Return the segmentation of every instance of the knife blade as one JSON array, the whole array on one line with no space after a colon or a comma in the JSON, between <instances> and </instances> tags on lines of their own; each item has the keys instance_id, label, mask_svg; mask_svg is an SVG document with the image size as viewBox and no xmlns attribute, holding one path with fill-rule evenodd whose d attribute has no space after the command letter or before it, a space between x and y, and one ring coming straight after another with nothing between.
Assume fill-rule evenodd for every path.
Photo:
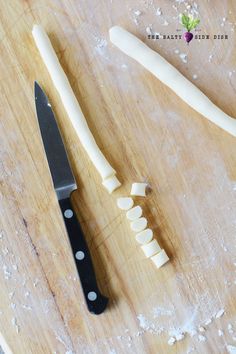
<instances>
[{"instance_id":1,"label":"knife blade","mask_svg":"<svg viewBox=\"0 0 236 354\"><path fill-rule=\"evenodd\" d=\"M77 189L76 181L73 175L61 135L50 103L45 93L35 80L34 88L36 112L43 143L54 187L65 224L71 247L84 295L88 309L91 313L98 314L102 313L106 309L108 302L108 298L102 295L98 287L94 269L90 253L80 226L72 205L70 199L71 193Z\"/></svg>"}]
</instances>

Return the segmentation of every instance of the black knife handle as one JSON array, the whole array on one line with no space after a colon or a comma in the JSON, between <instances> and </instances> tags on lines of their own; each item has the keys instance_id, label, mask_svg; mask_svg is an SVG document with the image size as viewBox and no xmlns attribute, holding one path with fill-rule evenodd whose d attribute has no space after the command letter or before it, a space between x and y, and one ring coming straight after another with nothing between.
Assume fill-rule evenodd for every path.
<instances>
[{"instance_id":1,"label":"black knife handle","mask_svg":"<svg viewBox=\"0 0 236 354\"><path fill-rule=\"evenodd\" d=\"M102 295L99 290L98 287L90 253L88 248L82 231L70 201L70 197L59 201L60 206L61 210L65 223L71 246L74 258L78 272L80 280L84 295L87 305L89 311L94 314L101 314L106 309L108 302L108 298Z\"/></svg>"}]
</instances>

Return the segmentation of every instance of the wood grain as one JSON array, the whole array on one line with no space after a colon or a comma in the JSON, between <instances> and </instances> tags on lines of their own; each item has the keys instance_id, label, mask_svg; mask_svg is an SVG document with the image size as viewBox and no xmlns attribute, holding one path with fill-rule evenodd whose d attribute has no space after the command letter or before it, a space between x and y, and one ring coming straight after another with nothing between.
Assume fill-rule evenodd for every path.
<instances>
[{"instance_id":1,"label":"wood grain","mask_svg":"<svg viewBox=\"0 0 236 354\"><path fill-rule=\"evenodd\" d=\"M166 58L192 81L192 75L197 74L196 85L227 113L236 117L235 88L235 33L231 30L236 20L236 4L232 1L198 1L202 33L229 33L229 41L211 40L196 41L187 47L183 41L148 41L145 28L151 24L156 32L175 32L179 25L176 17L186 6L180 3L176 13L172 1L130 1L123 2L106 0L96 1L0 0L0 130L1 134L0 155L0 199L1 203L0 274L1 304L0 331L13 352L18 354L77 353L202 353L227 353L226 345L235 343L227 328L230 323L236 328L235 279L236 246L235 242L236 210L236 150L235 139L197 114L143 68L109 44L108 29L118 23L137 35ZM33 80L38 80L49 96L60 125L79 188L73 195L73 200L93 257L101 289L110 299L110 308L102 316L94 317L87 312L50 176L36 120L33 93ZM62 65L69 79L97 142L123 182L123 186L111 196L103 189L100 178L82 148L71 126L31 36L33 23L41 23L49 34ZM151 184L152 191L146 199L136 199L143 207L150 226L172 260L158 271L144 256L131 232L127 221L115 202L117 196L128 195L132 182L146 180ZM206 326L205 341L186 332L205 323L221 308L225 309L225 315ZM185 339L171 347L167 343L172 331L185 332ZM187 64L183 63L174 50L189 54ZM134 13L138 8L142 12L136 25ZM156 7L161 7L163 15L159 17L155 15ZM218 337L218 329L224 330L224 336ZM223 16L227 18L225 25L221 26ZM148 322L141 329L144 317ZM163 27L164 18L170 23Z\"/></svg>"}]
</instances>

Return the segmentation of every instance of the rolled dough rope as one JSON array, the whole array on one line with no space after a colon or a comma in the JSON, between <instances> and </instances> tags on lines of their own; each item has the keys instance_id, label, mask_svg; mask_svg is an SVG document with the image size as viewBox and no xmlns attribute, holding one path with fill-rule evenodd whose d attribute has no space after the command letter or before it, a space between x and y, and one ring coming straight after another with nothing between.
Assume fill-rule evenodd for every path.
<instances>
[{"instance_id":1,"label":"rolled dough rope","mask_svg":"<svg viewBox=\"0 0 236 354\"><path fill-rule=\"evenodd\" d=\"M146 183L133 183L131 187L131 190L130 195L135 196L141 196L145 197L146 195L146 187L149 185Z\"/></svg>"},{"instance_id":2,"label":"rolled dough rope","mask_svg":"<svg viewBox=\"0 0 236 354\"><path fill-rule=\"evenodd\" d=\"M60 96L62 102L80 141L103 180L105 180L115 175L116 171L113 169L100 150L88 126L85 118L78 102L71 87L67 77L60 64L56 54L46 33L40 25L34 25L32 32L36 45L47 68L53 82ZM110 184L106 182L102 184L109 189ZM116 188L120 185L116 182Z\"/></svg>"},{"instance_id":3,"label":"rolled dough rope","mask_svg":"<svg viewBox=\"0 0 236 354\"><path fill-rule=\"evenodd\" d=\"M236 120L225 113L209 100L207 96L201 92L198 88L187 79L181 73L159 54L151 49L135 36L119 26L114 26L109 31L110 39L112 43L129 56L136 60L161 81L170 88L184 101L192 108L223 129L234 136L236 136Z\"/></svg>"},{"instance_id":4,"label":"rolled dough rope","mask_svg":"<svg viewBox=\"0 0 236 354\"><path fill-rule=\"evenodd\" d=\"M159 252L161 252L161 249L158 243L154 238L152 241L148 243L141 246L142 249L144 253L148 258L153 256Z\"/></svg>"},{"instance_id":5,"label":"rolled dough rope","mask_svg":"<svg viewBox=\"0 0 236 354\"><path fill-rule=\"evenodd\" d=\"M152 240L153 236L153 231L149 228L144 230L143 231L138 233L135 237L137 242L141 244L146 244L150 242Z\"/></svg>"},{"instance_id":6,"label":"rolled dough rope","mask_svg":"<svg viewBox=\"0 0 236 354\"><path fill-rule=\"evenodd\" d=\"M147 219L143 217L140 218L136 220L132 221L130 225L132 230L135 232L140 232L144 230L147 226Z\"/></svg>"},{"instance_id":7,"label":"rolled dough rope","mask_svg":"<svg viewBox=\"0 0 236 354\"><path fill-rule=\"evenodd\" d=\"M134 207L128 211L127 210L126 216L128 220L133 221L141 217L142 213L142 208L140 206L136 206Z\"/></svg>"},{"instance_id":8,"label":"rolled dough rope","mask_svg":"<svg viewBox=\"0 0 236 354\"><path fill-rule=\"evenodd\" d=\"M118 208L122 209L123 210L127 210L131 209L134 203L132 198L128 197L121 197L117 199L117 204Z\"/></svg>"},{"instance_id":9,"label":"rolled dough rope","mask_svg":"<svg viewBox=\"0 0 236 354\"><path fill-rule=\"evenodd\" d=\"M159 253L151 257L151 259L157 267L158 268L159 268L163 265L169 261L169 258L166 253L164 249L162 249Z\"/></svg>"}]
</instances>

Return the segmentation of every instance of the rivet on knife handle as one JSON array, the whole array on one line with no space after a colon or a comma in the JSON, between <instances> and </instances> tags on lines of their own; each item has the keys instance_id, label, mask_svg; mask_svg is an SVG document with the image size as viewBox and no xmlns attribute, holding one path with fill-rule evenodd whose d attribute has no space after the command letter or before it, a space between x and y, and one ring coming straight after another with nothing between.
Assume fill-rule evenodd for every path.
<instances>
[{"instance_id":1,"label":"rivet on knife handle","mask_svg":"<svg viewBox=\"0 0 236 354\"><path fill-rule=\"evenodd\" d=\"M108 298L107 298L101 294L98 288L95 274L94 269L91 258L90 253L85 240L80 226L78 222L77 218L70 201L70 197L59 201L60 206L64 219L71 246L79 276L82 287L87 305L88 309L91 313L97 314L101 314L106 308L108 303Z\"/></svg>"}]
</instances>

